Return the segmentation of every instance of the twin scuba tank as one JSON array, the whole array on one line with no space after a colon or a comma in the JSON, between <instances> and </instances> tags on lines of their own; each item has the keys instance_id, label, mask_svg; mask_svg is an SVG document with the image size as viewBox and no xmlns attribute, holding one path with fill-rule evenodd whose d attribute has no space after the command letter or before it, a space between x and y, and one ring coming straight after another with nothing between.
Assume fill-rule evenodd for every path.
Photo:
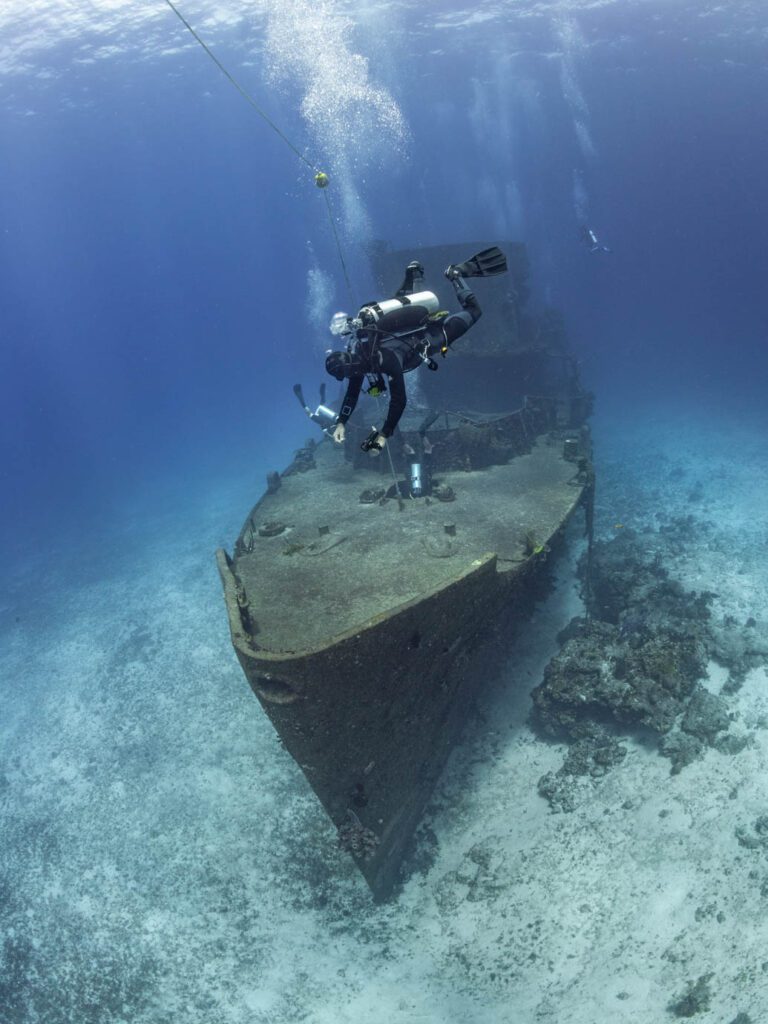
<instances>
[{"instance_id":1,"label":"twin scuba tank","mask_svg":"<svg viewBox=\"0 0 768 1024\"><path fill-rule=\"evenodd\" d=\"M362 328L373 328L377 332L389 335L407 334L416 331L423 326L430 315L438 312L439 303L436 295L430 291L424 291L413 294L364 305L358 313L358 319Z\"/></svg>"}]
</instances>

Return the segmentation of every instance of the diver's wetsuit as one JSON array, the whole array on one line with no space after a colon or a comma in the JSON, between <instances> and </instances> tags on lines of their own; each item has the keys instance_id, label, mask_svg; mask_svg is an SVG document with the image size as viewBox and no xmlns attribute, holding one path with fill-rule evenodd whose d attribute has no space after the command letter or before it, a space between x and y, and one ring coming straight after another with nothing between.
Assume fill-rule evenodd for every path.
<instances>
[{"instance_id":1,"label":"diver's wetsuit","mask_svg":"<svg viewBox=\"0 0 768 1024\"><path fill-rule=\"evenodd\" d=\"M360 367L350 378L338 419L339 423L346 424L355 409L366 374L386 374L389 379L390 400L387 417L380 431L384 437L391 437L406 407L406 391L404 374L419 367L422 363L439 352L443 353L479 319L482 312L474 295L460 276L451 279L463 311L449 315L441 320L431 321L415 332L402 336L384 333L377 329L363 328L357 332L357 341L354 353ZM404 282L396 296L400 297L422 290L422 274L409 267Z\"/></svg>"}]
</instances>

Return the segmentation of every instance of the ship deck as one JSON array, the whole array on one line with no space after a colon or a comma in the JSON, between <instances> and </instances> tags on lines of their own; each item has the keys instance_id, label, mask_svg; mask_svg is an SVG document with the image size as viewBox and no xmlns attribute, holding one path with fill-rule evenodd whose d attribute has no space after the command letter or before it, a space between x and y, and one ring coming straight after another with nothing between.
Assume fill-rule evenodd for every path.
<instances>
[{"instance_id":1,"label":"ship deck","mask_svg":"<svg viewBox=\"0 0 768 1024\"><path fill-rule=\"evenodd\" d=\"M278 492L264 496L252 515L255 528L276 520L287 527L279 536L262 537L254 530L253 551L237 555L236 569L249 601L257 646L271 652L300 652L314 649L451 581L467 570L475 560L495 552L499 571L508 571L526 558L526 535L538 545L547 543L581 497L583 487L576 482L577 466L563 458L563 442L540 439L531 452L506 464L471 472L441 472L437 481L454 489L456 498L452 502L418 499L389 500L382 504L363 504L358 500L362 490L391 486L392 478L377 471L354 470L339 448L324 440L314 452L317 468L284 477Z\"/></svg>"}]
</instances>

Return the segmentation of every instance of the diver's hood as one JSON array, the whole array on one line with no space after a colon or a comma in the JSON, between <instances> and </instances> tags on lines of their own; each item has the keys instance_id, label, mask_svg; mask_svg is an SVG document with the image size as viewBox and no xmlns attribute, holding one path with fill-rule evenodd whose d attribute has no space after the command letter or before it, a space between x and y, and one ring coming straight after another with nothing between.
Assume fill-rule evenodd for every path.
<instances>
[{"instance_id":1,"label":"diver's hood","mask_svg":"<svg viewBox=\"0 0 768 1024\"><path fill-rule=\"evenodd\" d=\"M358 367L360 362L352 353L344 351L332 351L327 354L325 365L327 372L337 380L341 381L352 374Z\"/></svg>"}]
</instances>

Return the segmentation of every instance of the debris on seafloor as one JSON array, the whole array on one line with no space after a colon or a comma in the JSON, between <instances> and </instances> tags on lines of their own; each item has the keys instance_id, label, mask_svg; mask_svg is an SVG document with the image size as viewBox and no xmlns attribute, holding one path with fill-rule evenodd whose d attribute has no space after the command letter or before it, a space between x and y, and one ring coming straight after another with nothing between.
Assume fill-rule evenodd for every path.
<instances>
[{"instance_id":1,"label":"debris on seafloor","mask_svg":"<svg viewBox=\"0 0 768 1024\"><path fill-rule=\"evenodd\" d=\"M709 973L699 977L696 981L690 983L685 993L670 1003L668 1008L673 1015L680 1018L690 1018L709 1009L712 996L710 983L714 975Z\"/></svg>"}]
</instances>

